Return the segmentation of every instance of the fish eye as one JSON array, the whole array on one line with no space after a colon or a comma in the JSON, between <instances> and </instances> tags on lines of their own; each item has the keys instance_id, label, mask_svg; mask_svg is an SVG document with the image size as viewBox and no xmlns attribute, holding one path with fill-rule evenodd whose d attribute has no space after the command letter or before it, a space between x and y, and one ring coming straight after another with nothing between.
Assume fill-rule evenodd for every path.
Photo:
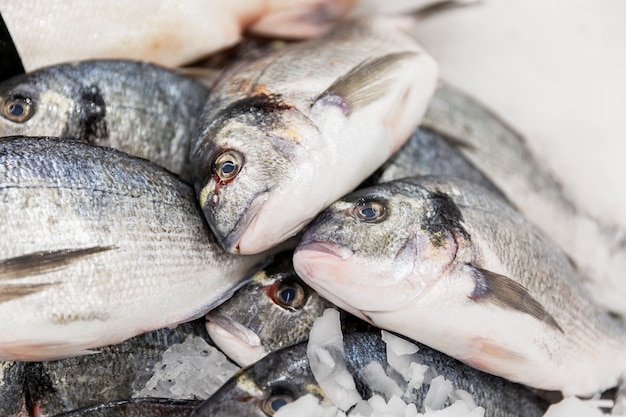
<instances>
[{"instance_id":1,"label":"fish eye","mask_svg":"<svg viewBox=\"0 0 626 417\"><path fill-rule=\"evenodd\" d=\"M279 409L288 404L294 401L293 396L288 393L282 393L278 394L273 394L263 401L262 408L263 412L270 416L274 415Z\"/></svg>"},{"instance_id":2,"label":"fish eye","mask_svg":"<svg viewBox=\"0 0 626 417\"><path fill-rule=\"evenodd\" d=\"M4 100L0 108L0 112L3 117L13 122L20 123L25 122L33 116L34 112L34 107L31 99L20 96L11 96Z\"/></svg>"},{"instance_id":3,"label":"fish eye","mask_svg":"<svg viewBox=\"0 0 626 417\"><path fill-rule=\"evenodd\" d=\"M233 179L240 171L243 165L243 158L240 153L232 150L228 150L218 155L213 164L213 172L223 181L228 181Z\"/></svg>"},{"instance_id":4,"label":"fish eye","mask_svg":"<svg viewBox=\"0 0 626 417\"><path fill-rule=\"evenodd\" d=\"M303 306L306 299L306 294L302 285L295 281L291 280L282 280L273 286L271 294L272 301L281 307L286 309L293 310L299 309Z\"/></svg>"},{"instance_id":5,"label":"fish eye","mask_svg":"<svg viewBox=\"0 0 626 417\"><path fill-rule=\"evenodd\" d=\"M361 201L354 207L353 212L358 219L368 223L377 223L385 219L387 214L387 210L385 206L379 202L375 201Z\"/></svg>"}]
</instances>

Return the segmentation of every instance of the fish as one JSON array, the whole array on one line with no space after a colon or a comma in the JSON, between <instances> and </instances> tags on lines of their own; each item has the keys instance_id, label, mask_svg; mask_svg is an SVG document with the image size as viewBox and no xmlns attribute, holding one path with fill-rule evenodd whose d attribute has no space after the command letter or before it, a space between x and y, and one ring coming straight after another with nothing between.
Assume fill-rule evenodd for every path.
<instances>
[{"instance_id":1,"label":"fish","mask_svg":"<svg viewBox=\"0 0 626 417\"><path fill-rule=\"evenodd\" d=\"M307 355L307 343L303 342L271 353L258 362L242 370L197 408L190 416L194 417L211 416L238 416L245 417L273 415L283 407L309 394L323 401L328 400L327 395L321 388L313 375ZM547 406L544 401L524 387L476 370L423 345L419 345L419 361L430 368L435 375L441 375L452 382L454 386L470 393L477 405L485 407L489 416L499 417L526 416L542 416ZM380 364L388 374L393 374L387 361L386 346L379 332L361 332L343 335L343 350L347 367L361 396L366 399L379 392L371 387L366 381L364 369L370 363ZM419 411L422 407L427 390L424 385L412 400Z\"/></svg>"},{"instance_id":2,"label":"fish","mask_svg":"<svg viewBox=\"0 0 626 417\"><path fill-rule=\"evenodd\" d=\"M336 199L355 188L405 142L418 124L435 87L438 73L436 62L406 31L413 22L413 18L381 17L347 19L320 38L285 46L227 68L212 86L199 135L192 143L189 157L194 186L208 223L225 249L231 253L254 254L273 246L296 234L320 211Z\"/></svg>"},{"instance_id":3,"label":"fish","mask_svg":"<svg viewBox=\"0 0 626 417\"><path fill-rule=\"evenodd\" d=\"M258 361L271 352L306 341L315 320L325 310L334 306L314 291L296 275L291 261L292 250L276 256L268 266L257 273L234 293L232 297L209 312L205 317L208 334L217 347L239 366L248 366ZM367 323L342 311L342 330L346 332L363 331L371 327Z\"/></svg>"},{"instance_id":4,"label":"fish","mask_svg":"<svg viewBox=\"0 0 626 417\"><path fill-rule=\"evenodd\" d=\"M566 396L594 394L616 386L622 381L626 363L626 329L624 324L593 302L572 264L560 248L497 195L473 183L454 177L425 176L401 179L356 191L339 200L318 216L305 233L294 253L293 261L296 272L306 283L339 307L381 328L397 332L458 359L476 368L538 389L560 391Z\"/></svg>"},{"instance_id":5,"label":"fish","mask_svg":"<svg viewBox=\"0 0 626 417\"><path fill-rule=\"evenodd\" d=\"M58 0L41 5L33 1L3 4L2 15L11 34L26 70L31 71L46 66L77 60L110 58L145 60L169 67L173 67L194 62L209 54L237 44L245 31L269 37L283 37L302 39L318 36L328 30L333 23L349 12L355 0L296 0L268 2L264 0L214 1L192 0L183 5L167 0L143 0L129 4L117 2L88 5L70 0Z\"/></svg>"},{"instance_id":6,"label":"fish","mask_svg":"<svg viewBox=\"0 0 626 417\"><path fill-rule=\"evenodd\" d=\"M191 412L198 406L199 401L193 400L175 400L155 398L143 398L139 399L120 400L104 404L100 404L93 406L71 411L56 415L55 417L117 417L121 416L128 417L188 417Z\"/></svg>"},{"instance_id":7,"label":"fish","mask_svg":"<svg viewBox=\"0 0 626 417\"><path fill-rule=\"evenodd\" d=\"M55 65L14 77L0 84L0 136L35 136L56 137L79 140L96 145L113 147L135 156L151 160L190 182L187 160L191 138L196 135L203 106L208 98L209 90L200 82L171 70L147 62L124 60L92 60Z\"/></svg>"},{"instance_id":8,"label":"fish","mask_svg":"<svg viewBox=\"0 0 626 417\"><path fill-rule=\"evenodd\" d=\"M0 342L0 360L37 361L58 359L90 353L90 349L119 342L146 331L173 326L199 317L229 297L238 286L267 262L272 253L249 256L232 256L222 249L205 222L191 186L158 165L111 148L55 138L14 137L0 140L0 233L4 237L0 243Z\"/></svg>"},{"instance_id":9,"label":"fish","mask_svg":"<svg viewBox=\"0 0 626 417\"><path fill-rule=\"evenodd\" d=\"M573 261L584 280L586 287L596 302L615 314L626 317L626 282L623 278L623 272L626 268L626 232L606 219L596 218L577 206L542 163L536 158L521 134L512 126L478 101L449 84L440 83L420 125L446 137L462 141L466 146L456 146L457 150L493 182L518 210L558 244Z\"/></svg>"}]
</instances>

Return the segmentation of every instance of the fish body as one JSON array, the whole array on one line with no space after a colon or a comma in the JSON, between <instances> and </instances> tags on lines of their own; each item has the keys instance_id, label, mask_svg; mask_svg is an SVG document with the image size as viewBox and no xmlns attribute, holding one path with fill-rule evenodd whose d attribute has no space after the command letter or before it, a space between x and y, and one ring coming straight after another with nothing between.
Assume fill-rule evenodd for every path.
<instances>
[{"instance_id":1,"label":"fish body","mask_svg":"<svg viewBox=\"0 0 626 417\"><path fill-rule=\"evenodd\" d=\"M626 316L626 281L623 277L626 266L626 233L604 219L597 219L577 207L547 169L537 160L520 134L495 114L470 97L449 85L441 84L432 98L421 125L446 137L459 140L466 145L457 147L458 151L482 171L523 214L558 244L574 262L596 302L616 314Z\"/></svg>"},{"instance_id":2,"label":"fish body","mask_svg":"<svg viewBox=\"0 0 626 417\"><path fill-rule=\"evenodd\" d=\"M245 30L268 36L284 36L290 38L304 38L316 36L328 29L331 24L349 11L355 0L281 0L277 1L253 0L220 1L206 0L188 0L183 4L166 0L143 0L128 4L118 1L88 5L74 0L56 0L43 4L38 4L34 1L20 3L2 2L2 15L14 40L24 66L28 71L55 64L76 60L109 58L144 60L170 66L177 66L195 61L209 54L236 44Z\"/></svg>"},{"instance_id":3,"label":"fish body","mask_svg":"<svg viewBox=\"0 0 626 417\"><path fill-rule=\"evenodd\" d=\"M231 359L241 366L248 366L270 353L288 346L294 345L308 340L310 330L316 318L320 316L325 309L333 307L331 303L317 294L296 275L291 262L292 252L287 252L274 260L271 264L253 276L249 282L237 289L232 297L209 312L206 316L206 327L212 341ZM344 312L342 323L344 332L363 330L368 324Z\"/></svg>"},{"instance_id":4,"label":"fish body","mask_svg":"<svg viewBox=\"0 0 626 417\"><path fill-rule=\"evenodd\" d=\"M187 161L191 137L196 135L202 108L210 91L199 82L170 70L146 62L132 61L96 60L56 65L11 78L0 84L0 136L45 136L79 140L96 145L114 147L132 155L148 159L189 180Z\"/></svg>"},{"instance_id":5,"label":"fish body","mask_svg":"<svg viewBox=\"0 0 626 417\"><path fill-rule=\"evenodd\" d=\"M395 331L441 351L481 370L541 389L562 391L566 395L589 395L616 386L626 365L626 331L623 325L592 302L573 266L556 245L495 194L473 183L450 177L416 177L387 183L357 191L334 203L308 228L294 254L294 268L304 281L338 306L383 328Z\"/></svg>"},{"instance_id":6,"label":"fish body","mask_svg":"<svg viewBox=\"0 0 626 417\"><path fill-rule=\"evenodd\" d=\"M455 138L447 138L436 132L424 127L418 127L413 133L405 145L393 155L378 171L375 179L377 183L386 182L396 179L427 175L441 175L462 178L480 185L496 193L501 193L491 180L461 153L457 147L463 146L461 140L454 142Z\"/></svg>"},{"instance_id":7,"label":"fish body","mask_svg":"<svg viewBox=\"0 0 626 417\"><path fill-rule=\"evenodd\" d=\"M307 356L307 343L301 343L269 354L263 359L238 373L212 396L193 412L192 416L239 416L244 417L273 415L283 405L309 394L322 400L328 400L327 396L318 384L311 370ZM546 405L529 391L518 385L478 371L425 346L420 345L418 355L421 363L431 368L436 375L442 375L453 383L456 388L465 390L471 394L476 404L486 408L487 416L502 417L525 415L529 417L542 415ZM353 377L359 394L366 400L378 392L365 381L364 370L367 365L373 362L379 364L390 374L390 368L387 360L385 343L378 332L346 334L343 338L343 352L348 370ZM426 391L425 385L417 394L413 401L421 411Z\"/></svg>"},{"instance_id":8,"label":"fish body","mask_svg":"<svg viewBox=\"0 0 626 417\"><path fill-rule=\"evenodd\" d=\"M321 38L286 46L240 63L226 70L213 86L211 96L207 105L200 137L192 143L190 157L194 185L204 212L213 231L228 251L246 254L259 252L296 234L320 211L338 197L353 189L404 143L418 124L436 84L437 67L434 61L406 31L408 19L378 17L344 21Z\"/></svg>"},{"instance_id":9,"label":"fish body","mask_svg":"<svg viewBox=\"0 0 626 417\"><path fill-rule=\"evenodd\" d=\"M119 342L146 331L174 325L199 317L228 297L240 283L266 261L267 254L255 256L234 256L223 251L205 223L191 187L169 172L148 161L108 148L53 138L18 138L0 140L0 233L4 236L0 249L0 358L4 360L51 360L87 353L87 349Z\"/></svg>"}]
</instances>

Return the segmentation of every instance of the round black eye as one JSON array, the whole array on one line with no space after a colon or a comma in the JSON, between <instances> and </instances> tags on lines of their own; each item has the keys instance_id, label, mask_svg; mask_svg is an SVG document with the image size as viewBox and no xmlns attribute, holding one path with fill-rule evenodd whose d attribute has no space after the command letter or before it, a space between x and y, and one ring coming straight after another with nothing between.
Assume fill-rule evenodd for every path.
<instances>
[{"instance_id":1,"label":"round black eye","mask_svg":"<svg viewBox=\"0 0 626 417\"><path fill-rule=\"evenodd\" d=\"M4 100L0 109L0 113L4 118L17 123L21 123L31 118L34 113L34 107L31 100L27 98L19 96L13 96Z\"/></svg>"},{"instance_id":2,"label":"round black eye","mask_svg":"<svg viewBox=\"0 0 626 417\"><path fill-rule=\"evenodd\" d=\"M353 211L355 216L359 219L365 222L372 223L376 223L381 221L386 218L387 211L385 206L379 202L375 201L364 201L359 203L354 207Z\"/></svg>"},{"instance_id":3,"label":"round black eye","mask_svg":"<svg viewBox=\"0 0 626 417\"><path fill-rule=\"evenodd\" d=\"M274 415L279 409L288 404L294 401L292 396L288 394L277 394L273 395L263 401L262 408L265 413L270 416Z\"/></svg>"},{"instance_id":4,"label":"round black eye","mask_svg":"<svg viewBox=\"0 0 626 417\"><path fill-rule=\"evenodd\" d=\"M232 180L240 171L243 165L243 158L240 153L232 150L224 152L217 156L213 165L213 172L223 181Z\"/></svg>"},{"instance_id":5,"label":"round black eye","mask_svg":"<svg viewBox=\"0 0 626 417\"><path fill-rule=\"evenodd\" d=\"M289 280L281 281L274 285L272 292L272 300L281 307L286 309L295 310L303 306L306 300L306 294L302 285L295 281Z\"/></svg>"}]
</instances>

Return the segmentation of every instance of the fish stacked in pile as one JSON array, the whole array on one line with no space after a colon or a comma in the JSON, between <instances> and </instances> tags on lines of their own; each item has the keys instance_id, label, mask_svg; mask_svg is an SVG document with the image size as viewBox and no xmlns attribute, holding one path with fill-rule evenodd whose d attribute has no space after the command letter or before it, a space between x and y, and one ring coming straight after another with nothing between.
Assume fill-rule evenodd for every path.
<instances>
[{"instance_id":1,"label":"fish stacked in pile","mask_svg":"<svg viewBox=\"0 0 626 417\"><path fill-rule=\"evenodd\" d=\"M408 33L413 18L371 17L341 21L324 36L235 61L207 88L195 80L151 64L132 61L87 61L53 66L5 81L0 87L0 230L5 238L0 245L0 354L3 370L1 410L7 415L18 415L30 406L55 414L100 402L118 401L77 411L73 415L128 412L137 415L243 415L434 415L543 415L548 401L517 383L570 396L591 396L621 384L626 367L626 325L616 316L625 312L592 299L585 280L558 244L576 258L579 245L571 240L591 238L611 252L610 231L573 207L527 152L517 134L465 96L437 82L437 64ZM134 369L120 391L61 408L59 380L71 385L77 371L98 360L113 364L103 353L111 348L114 357L143 355L148 340L155 340L157 358L131 360L102 371L113 375ZM208 337L197 321L174 330L157 330L196 320L209 312L207 328L213 340L234 360L249 368L226 382L236 369L202 340ZM331 304L347 311L343 329L366 331L342 336L338 320L314 329L306 345L313 321ZM255 276L275 255L296 245L295 251ZM428 346L409 344L386 333L382 341L379 327ZM202 405L172 401L189 394L196 399L211 395ZM561 214L560 222L540 221L545 212ZM166 379L193 384L193 389L162 382ZM140 395L159 395L170 399L129 399ZM521 177L512 167L515 162L528 168ZM64 378L50 363L73 371ZM294 321L285 333L283 314ZM502 163L494 163L490 153L496 150Z\"/></svg>"}]
</instances>

